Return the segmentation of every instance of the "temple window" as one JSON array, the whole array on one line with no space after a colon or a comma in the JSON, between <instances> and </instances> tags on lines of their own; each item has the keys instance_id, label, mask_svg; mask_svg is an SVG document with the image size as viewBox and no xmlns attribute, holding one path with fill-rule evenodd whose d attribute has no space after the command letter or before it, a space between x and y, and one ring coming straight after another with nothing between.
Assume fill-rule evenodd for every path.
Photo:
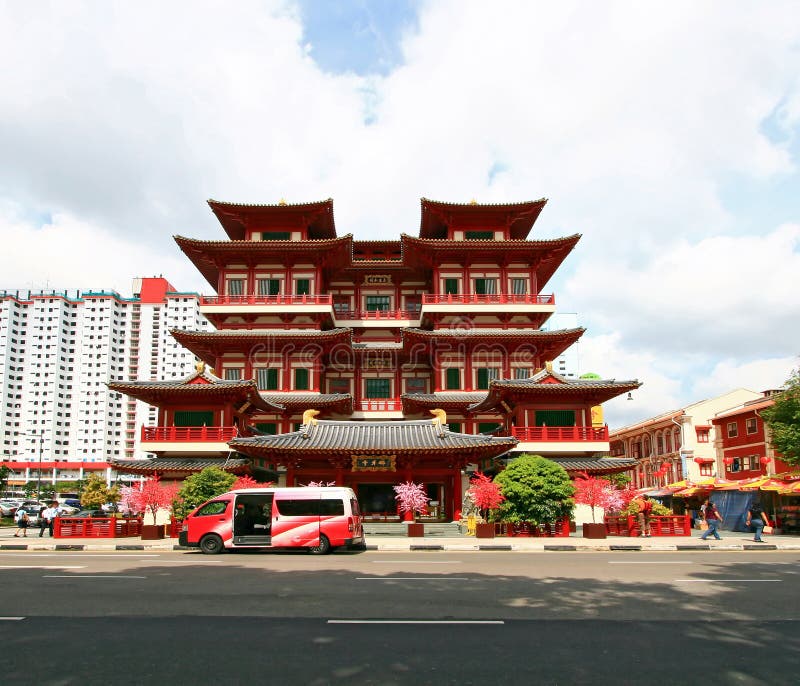
<instances>
[{"instance_id":1,"label":"temple window","mask_svg":"<svg viewBox=\"0 0 800 686\"><path fill-rule=\"evenodd\" d=\"M241 380L242 376L242 370L239 368L226 368L224 371L224 376L225 380Z\"/></svg>"},{"instance_id":2,"label":"temple window","mask_svg":"<svg viewBox=\"0 0 800 686\"><path fill-rule=\"evenodd\" d=\"M268 423L256 423L255 428L259 431L263 433L273 435L277 434L277 424L274 422L270 422Z\"/></svg>"},{"instance_id":3,"label":"temple window","mask_svg":"<svg viewBox=\"0 0 800 686\"><path fill-rule=\"evenodd\" d=\"M464 236L466 240L494 240L495 235L494 231L488 230L468 230L464 232Z\"/></svg>"},{"instance_id":4,"label":"temple window","mask_svg":"<svg viewBox=\"0 0 800 686\"><path fill-rule=\"evenodd\" d=\"M366 295L366 311L388 311L390 308L390 296L386 295Z\"/></svg>"},{"instance_id":5,"label":"temple window","mask_svg":"<svg viewBox=\"0 0 800 686\"><path fill-rule=\"evenodd\" d=\"M244 289L245 279L235 278L233 279L228 279L226 284L227 288L227 294L230 295L237 295L235 296L243 295Z\"/></svg>"},{"instance_id":6,"label":"temple window","mask_svg":"<svg viewBox=\"0 0 800 686\"><path fill-rule=\"evenodd\" d=\"M308 369L302 368L296 368L294 371L294 386L295 390L309 390L309 373Z\"/></svg>"},{"instance_id":7,"label":"temple window","mask_svg":"<svg viewBox=\"0 0 800 686\"><path fill-rule=\"evenodd\" d=\"M258 295L263 296L275 296L280 294L281 283L280 279L267 278L263 279L258 279Z\"/></svg>"},{"instance_id":8,"label":"temple window","mask_svg":"<svg viewBox=\"0 0 800 686\"><path fill-rule=\"evenodd\" d=\"M449 368L445 370L445 386L446 390L456 390L461 389L460 369L456 368Z\"/></svg>"},{"instance_id":9,"label":"temple window","mask_svg":"<svg viewBox=\"0 0 800 686\"><path fill-rule=\"evenodd\" d=\"M476 386L478 390L488 390L490 381L495 380L499 378L499 368L480 368L476 370Z\"/></svg>"},{"instance_id":10,"label":"temple window","mask_svg":"<svg viewBox=\"0 0 800 686\"><path fill-rule=\"evenodd\" d=\"M448 425L449 430L454 433L460 433L462 429L462 424L459 422L449 422Z\"/></svg>"},{"instance_id":11,"label":"temple window","mask_svg":"<svg viewBox=\"0 0 800 686\"><path fill-rule=\"evenodd\" d=\"M266 390L277 390L279 387L279 370L276 368L258 368L256 372L257 385L259 389Z\"/></svg>"},{"instance_id":12,"label":"temple window","mask_svg":"<svg viewBox=\"0 0 800 686\"><path fill-rule=\"evenodd\" d=\"M493 278L474 278L474 293L478 295L493 295L497 293L497 279Z\"/></svg>"},{"instance_id":13,"label":"temple window","mask_svg":"<svg viewBox=\"0 0 800 686\"><path fill-rule=\"evenodd\" d=\"M455 278L443 278L444 290L444 294L459 294L459 279Z\"/></svg>"},{"instance_id":14,"label":"temple window","mask_svg":"<svg viewBox=\"0 0 800 686\"><path fill-rule=\"evenodd\" d=\"M477 429L479 434L489 434L495 431L500 428L501 424L494 422L478 422Z\"/></svg>"},{"instance_id":15,"label":"temple window","mask_svg":"<svg viewBox=\"0 0 800 686\"><path fill-rule=\"evenodd\" d=\"M365 380L365 397L369 399L391 398L391 380L387 378L369 378Z\"/></svg>"},{"instance_id":16,"label":"temple window","mask_svg":"<svg viewBox=\"0 0 800 686\"><path fill-rule=\"evenodd\" d=\"M526 295L528 290L527 286L528 280L524 278L511 278L510 283L511 293L515 295Z\"/></svg>"},{"instance_id":17,"label":"temple window","mask_svg":"<svg viewBox=\"0 0 800 686\"><path fill-rule=\"evenodd\" d=\"M338 314L349 312L350 308L350 300L349 296L343 295L333 295L333 304L334 312Z\"/></svg>"},{"instance_id":18,"label":"temple window","mask_svg":"<svg viewBox=\"0 0 800 686\"><path fill-rule=\"evenodd\" d=\"M295 295L310 295L310 280L307 278L299 278L295 280Z\"/></svg>"},{"instance_id":19,"label":"temple window","mask_svg":"<svg viewBox=\"0 0 800 686\"><path fill-rule=\"evenodd\" d=\"M575 417L575 410L536 410L535 415L535 426L548 426L553 427L557 426L564 427L576 426Z\"/></svg>"},{"instance_id":20,"label":"temple window","mask_svg":"<svg viewBox=\"0 0 800 686\"><path fill-rule=\"evenodd\" d=\"M266 241L291 240L291 232L275 231L270 231L268 232L261 232L261 240Z\"/></svg>"},{"instance_id":21,"label":"temple window","mask_svg":"<svg viewBox=\"0 0 800 686\"><path fill-rule=\"evenodd\" d=\"M214 426L214 415L213 411L175 411L173 424L177 427L187 427L210 426Z\"/></svg>"},{"instance_id":22,"label":"temple window","mask_svg":"<svg viewBox=\"0 0 800 686\"><path fill-rule=\"evenodd\" d=\"M513 378L517 380L527 379L530 375L530 371L528 368L520 367L515 367L513 370Z\"/></svg>"}]
</instances>

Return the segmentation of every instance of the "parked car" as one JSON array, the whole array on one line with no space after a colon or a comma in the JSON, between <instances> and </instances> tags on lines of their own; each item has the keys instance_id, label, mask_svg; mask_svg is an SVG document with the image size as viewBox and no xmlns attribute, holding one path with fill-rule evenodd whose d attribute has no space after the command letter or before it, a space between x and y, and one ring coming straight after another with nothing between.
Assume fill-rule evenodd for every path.
<instances>
[{"instance_id":1,"label":"parked car","mask_svg":"<svg viewBox=\"0 0 800 686\"><path fill-rule=\"evenodd\" d=\"M105 512L101 509L92 509L90 510L81 510L70 516L80 518L103 517L109 517L109 514Z\"/></svg>"},{"instance_id":2,"label":"parked car","mask_svg":"<svg viewBox=\"0 0 800 686\"><path fill-rule=\"evenodd\" d=\"M67 505L59 505L59 508L62 515L69 516L73 516L80 511L80 507L71 506Z\"/></svg>"},{"instance_id":3,"label":"parked car","mask_svg":"<svg viewBox=\"0 0 800 686\"><path fill-rule=\"evenodd\" d=\"M9 499L0 500L0 514L3 516L13 516L17 510L21 503L18 501Z\"/></svg>"}]
</instances>

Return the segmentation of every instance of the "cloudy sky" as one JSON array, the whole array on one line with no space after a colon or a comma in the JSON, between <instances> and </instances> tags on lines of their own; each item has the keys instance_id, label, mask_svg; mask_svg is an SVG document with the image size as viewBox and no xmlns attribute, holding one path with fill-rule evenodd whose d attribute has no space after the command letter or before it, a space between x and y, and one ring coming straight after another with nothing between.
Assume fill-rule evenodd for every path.
<instances>
[{"instance_id":1,"label":"cloudy sky","mask_svg":"<svg viewBox=\"0 0 800 686\"><path fill-rule=\"evenodd\" d=\"M300 202L333 197L337 230L364 240L418 232L420 197L459 202L503 202L550 198L531 237L545 238L582 233L582 241L546 289L589 330L579 346L580 371L645 382L632 401L616 400L605 409L612 428L741 386L758 391L779 386L797 365L800 352L800 28L796 2L473 2L461 0L236 1L0 1L0 289L112 288L129 295L132 277L163 274L179 289L208 293L208 286L173 243L173 234L216 240L224 235L204 201L209 198L252 203Z\"/></svg>"}]
</instances>

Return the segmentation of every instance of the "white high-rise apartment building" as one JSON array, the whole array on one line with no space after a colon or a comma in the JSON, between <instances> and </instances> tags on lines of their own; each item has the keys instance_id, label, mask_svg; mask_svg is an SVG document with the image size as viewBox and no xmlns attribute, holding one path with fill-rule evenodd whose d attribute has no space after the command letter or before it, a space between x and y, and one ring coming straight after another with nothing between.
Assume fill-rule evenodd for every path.
<instances>
[{"instance_id":1,"label":"white high-rise apartment building","mask_svg":"<svg viewBox=\"0 0 800 686\"><path fill-rule=\"evenodd\" d=\"M155 424L156 409L108 389L106 383L116 380L176 380L193 372L196 358L170 335L170 329L211 330L211 325L199 312L197 293L177 293L164 277L134 279L132 299L113 292L0 292L0 445L2 462L42 462L46 478L78 478L75 466L59 464L105 462L109 457L123 458L144 457L138 448L142 424Z\"/></svg>"}]
</instances>

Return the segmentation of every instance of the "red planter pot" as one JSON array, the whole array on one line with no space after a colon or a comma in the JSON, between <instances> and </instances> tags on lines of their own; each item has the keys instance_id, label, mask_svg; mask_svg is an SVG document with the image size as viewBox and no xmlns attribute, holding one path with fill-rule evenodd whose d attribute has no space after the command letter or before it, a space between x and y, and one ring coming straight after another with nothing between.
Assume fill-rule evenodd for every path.
<instances>
[{"instance_id":1,"label":"red planter pot","mask_svg":"<svg viewBox=\"0 0 800 686\"><path fill-rule=\"evenodd\" d=\"M585 523L582 525L583 529L583 537L591 539L605 539L607 536L605 523Z\"/></svg>"},{"instance_id":2,"label":"red planter pot","mask_svg":"<svg viewBox=\"0 0 800 686\"><path fill-rule=\"evenodd\" d=\"M424 524L411 522L407 525L409 537L424 537Z\"/></svg>"},{"instance_id":3,"label":"red planter pot","mask_svg":"<svg viewBox=\"0 0 800 686\"><path fill-rule=\"evenodd\" d=\"M164 525L143 525L141 528L141 540L157 540L165 538L165 529Z\"/></svg>"},{"instance_id":4,"label":"red planter pot","mask_svg":"<svg viewBox=\"0 0 800 686\"><path fill-rule=\"evenodd\" d=\"M476 538L495 538L495 527L494 523L476 523Z\"/></svg>"}]
</instances>

